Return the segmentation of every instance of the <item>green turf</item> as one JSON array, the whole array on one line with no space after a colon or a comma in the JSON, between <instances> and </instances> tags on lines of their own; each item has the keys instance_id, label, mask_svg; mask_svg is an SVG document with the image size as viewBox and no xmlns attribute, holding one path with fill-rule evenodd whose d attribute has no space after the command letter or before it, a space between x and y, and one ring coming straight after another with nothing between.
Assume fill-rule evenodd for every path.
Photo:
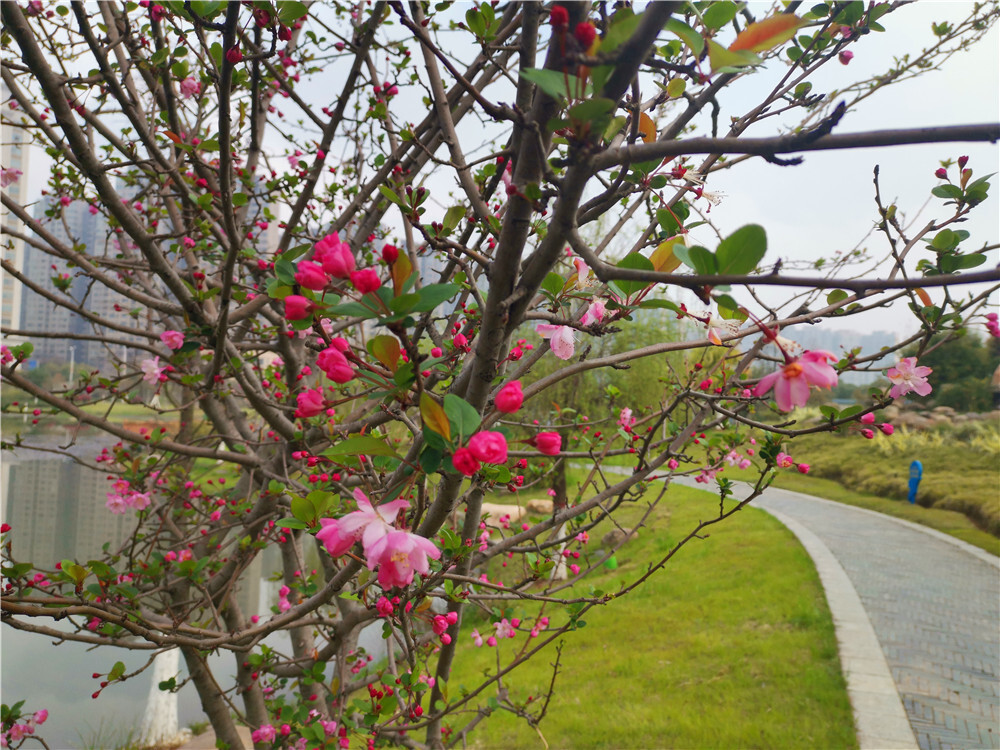
<instances>
[{"instance_id":1,"label":"green turf","mask_svg":"<svg viewBox=\"0 0 1000 750\"><path fill-rule=\"evenodd\" d=\"M470 746L482 748L541 748L546 741L551 748L729 748L856 747L852 716L840 667L830 614L813 564L791 533L764 512L749 508L708 531L707 539L694 540L638 590L585 614L586 627L567 634L553 700L538 731L510 712L497 711L470 735ZM571 593L585 593L592 585L610 593L658 560L700 520L718 513L718 501L706 493L674 486L637 539L618 552L619 569L589 578ZM471 615L463 625L456 670L448 686L452 697L477 684L479 675L496 668L496 649L475 649L468 634L472 627L489 628L486 621ZM503 683L515 702L542 695L551 678L555 648L550 648L512 673ZM501 655L507 658L523 639L501 641ZM530 621L538 605L519 606L517 616ZM554 623L565 622L566 615L550 607L547 611ZM601 532L591 534L595 551ZM452 723L457 731L465 723L459 718Z\"/></svg>"}]
</instances>

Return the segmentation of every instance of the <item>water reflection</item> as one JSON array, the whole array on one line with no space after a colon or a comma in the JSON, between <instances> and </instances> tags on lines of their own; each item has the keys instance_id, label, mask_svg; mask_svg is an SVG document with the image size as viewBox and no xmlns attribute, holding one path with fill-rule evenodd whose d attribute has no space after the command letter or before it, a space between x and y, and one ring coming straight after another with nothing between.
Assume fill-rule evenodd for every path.
<instances>
[{"instance_id":1,"label":"water reflection","mask_svg":"<svg viewBox=\"0 0 1000 750\"><path fill-rule=\"evenodd\" d=\"M126 741L130 730L138 731L152 683L152 669L123 684L110 685L97 699L90 698L101 682L92 678L93 673L108 673L115 661L125 662L127 674L145 665L152 652L65 642L3 626L0 630L1 661L0 686L5 704L24 699L27 710L49 709L49 719L39 733L53 749L108 748ZM19 561L30 561L40 568L52 568L62 559L85 561L100 556L103 544L119 545L134 531L135 514L114 515L104 506L111 483L106 475L63 457L21 449L0 454L0 518L12 527L13 556ZM254 561L244 580L252 583L237 593L243 612L267 618L277 601L280 582L271 579L271 573L281 568L278 549L268 549ZM204 719L194 685L185 685L178 693L180 727ZM363 630L358 643L378 660L386 654L379 624ZM227 651L210 656L210 665L224 684L232 674L233 656ZM89 460L100 453L102 444L84 444L74 447L76 454ZM287 653L289 644L286 634L278 633L266 639L269 646ZM42 625L70 631L68 623L45 620ZM178 684L187 676L182 661Z\"/></svg>"},{"instance_id":2,"label":"water reflection","mask_svg":"<svg viewBox=\"0 0 1000 750\"><path fill-rule=\"evenodd\" d=\"M90 697L100 684L90 675L109 672L115 661L124 661L128 673L146 664L150 652L58 641L5 626L0 630L2 661L0 685L6 704L24 699L27 709L49 708L49 719L39 732L52 748L106 748L127 740L129 732L139 726L151 684L151 671L123 684L109 686L97 700ZM2 454L2 497L0 517L11 526L12 551L16 559L49 569L62 559L87 560L99 556L104 544L120 545L134 529L135 515L113 515L104 507L109 484L106 475L75 463L72 459L34 451L20 450ZM200 718L201 712L196 693L190 685L178 693L181 726ZM90 459L100 452L100 446L80 445L78 455ZM45 620L41 624L61 630L71 630L69 623Z\"/></svg>"}]
</instances>

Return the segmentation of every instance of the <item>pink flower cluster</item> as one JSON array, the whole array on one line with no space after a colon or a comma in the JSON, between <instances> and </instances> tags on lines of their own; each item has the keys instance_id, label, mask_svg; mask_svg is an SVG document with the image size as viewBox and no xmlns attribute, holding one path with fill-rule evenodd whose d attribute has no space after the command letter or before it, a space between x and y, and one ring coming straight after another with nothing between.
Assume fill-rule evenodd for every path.
<instances>
[{"instance_id":1,"label":"pink flower cluster","mask_svg":"<svg viewBox=\"0 0 1000 750\"><path fill-rule=\"evenodd\" d=\"M48 710L42 709L32 715L23 723L14 723L4 732L0 736L0 747L6 748L15 743L19 743L26 737L34 734L36 726L44 724L48 717Z\"/></svg>"},{"instance_id":2,"label":"pink flower cluster","mask_svg":"<svg viewBox=\"0 0 1000 750\"><path fill-rule=\"evenodd\" d=\"M434 616L432 620L432 629L435 634L439 635L442 643L446 645L450 643L452 639L450 635L446 632L449 627L457 623L459 615L455 612L448 612L447 614Z\"/></svg>"},{"instance_id":3,"label":"pink flower cluster","mask_svg":"<svg viewBox=\"0 0 1000 750\"><path fill-rule=\"evenodd\" d=\"M986 326L991 336L995 338L1000 338L1000 321L998 321L998 313L994 312L986 315Z\"/></svg>"},{"instance_id":4,"label":"pink flower cluster","mask_svg":"<svg viewBox=\"0 0 1000 750\"><path fill-rule=\"evenodd\" d=\"M510 620L504 618L499 621L492 624L496 633L484 639L476 628L470 634L473 639L474 643L477 647L482 647L484 640L487 646L495 647L500 639L511 639L516 637L516 629L520 624L520 620L516 618ZM537 635L536 631L532 630L533 637ZM542 618L547 624L547 618Z\"/></svg>"},{"instance_id":5,"label":"pink flower cluster","mask_svg":"<svg viewBox=\"0 0 1000 750\"><path fill-rule=\"evenodd\" d=\"M151 501L148 493L139 492L131 488L129 480L121 479L114 482L112 491L107 493L106 507L114 514L123 514L130 508L142 510L149 506Z\"/></svg>"},{"instance_id":6,"label":"pink flower cluster","mask_svg":"<svg viewBox=\"0 0 1000 750\"><path fill-rule=\"evenodd\" d=\"M358 488L353 493L359 509L338 519L326 518L320 519L321 529L316 536L332 556L339 557L361 541L369 570L378 569L378 583L384 589L407 586L412 582L415 573L426 575L429 571L428 558L439 559L441 552L430 540L407 531L395 529L394 525L399 511L410 507L406 499L399 499L374 507L366 495Z\"/></svg>"},{"instance_id":7,"label":"pink flower cluster","mask_svg":"<svg viewBox=\"0 0 1000 750\"><path fill-rule=\"evenodd\" d=\"M783 452L779 452L776 457L776 463L779 468L790 468L794 465L801 474L808 474L811 465L803 463L796 464L790 455Z\"/></svg>"},{"instance_id":8,"label":"pink flower cluster","mask_svg":"<svg viewBox=\"0 0 1000 750\"><path fill-rule=\"evenodd\" d=\"M473 435L469 440L467 447L457 449L452 458L453 467L465 476L473 476L481 467L481 463L496 464L506 464L508 449L506 439L502 433L493 431L483 431Z\"/></svg>"}]
</instances>

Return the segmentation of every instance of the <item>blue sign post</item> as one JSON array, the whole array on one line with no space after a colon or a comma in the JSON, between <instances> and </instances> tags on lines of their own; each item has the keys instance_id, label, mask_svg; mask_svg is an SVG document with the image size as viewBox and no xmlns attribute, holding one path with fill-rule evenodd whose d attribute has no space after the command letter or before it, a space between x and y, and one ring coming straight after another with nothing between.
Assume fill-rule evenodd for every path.
<instances>
[{"instance_id":1,"label":"blue sign post","mask_svg":"<svg viewBox=\"0 0 1000 750\"><path fill-rule=\"evenodd\" d=\"M922 477L922 463L918 460L914 460L910 466L909 491L908 499L911 504L915 504L916 500L916 496L920 481Z\"/></svg>"}]
</instances>

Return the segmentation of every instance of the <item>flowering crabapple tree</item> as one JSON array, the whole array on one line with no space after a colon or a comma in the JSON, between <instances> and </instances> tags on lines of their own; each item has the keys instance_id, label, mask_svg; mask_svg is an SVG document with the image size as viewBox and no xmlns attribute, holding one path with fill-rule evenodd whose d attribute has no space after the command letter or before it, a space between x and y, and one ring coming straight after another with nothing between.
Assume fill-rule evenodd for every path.
<instances>
[{"instance_id":1,"label":"flowering crabapple tree","mask_svg":"<svg viewBox=\"0 0 1000 750\"><path fill-rule=\"evenodd\" d=\"M178 648L220 743L239 748L238 723L252 727L256 747L454 746L498 706L537 724L548 701L516 702L499 678L575 628L585 613L635 589L700 532L748 504L791 459L795 435L874 422L873 411L927 384L918 356L897 362L890 352L799 351L794 327L832 316L855 316L901 299L914 313L910 345L981 322L999 273L984 264L996 238L972 238L960 223L989 197L989 176L949 144L927 169L928 219L917 228L875 187L871 214L844 219L878 228L885 252L783 264L762 223L713 234L711 176L726 169L807 169L809 152L915 143L997 141L1000 124L846 132L842 119L864 100L969 48L996 23L996 4L971 6L964 21L935 26L936 41L882 73L824 94L812 85L819 70L849 76L857 41L892 28L898 3L846 2L767 8L736 3L479 3L128 2L3 2L3 123L51 159L41 209L4 195L4 233L60 266L52 278L30 277L6 259L3 273L85 325L61 332L4 329L2 380L54 413L107 435L109 446L99 457L59 448L109 476L107 511L134 517L135 534L97 560L21 560L17 528L3 530L3 622L47 637L154 652ZM606 595L575 586L615 551L587 542L639 499L648 515L675 477L694 476L726 498L731 484L718 473L733 461L757 471L749 499L722 503L647 570ZM524 524L484 524L483 498L517 504L532 483L543 492L566 461L584 466L585 480L548 514ZM825 409L819 425L782 417L849 369L886 370L893 389L875 389L865 406ZM636 403L625 390L580 409L552 408L551 390L592 378L614 385L616 373L642 362L658 363L655 396ZM64 388L43 388L24 373L35 343L52 335L94 345L105 357L80 367ZM282 587L270 613L244 612L237 597L256 558L275 549ZM460 693L447 687L456 658L507 638L518 644L479 685ZM615 335L651 317L685 326L689 333L615 348ZM87 206L107 230L97 243L81 243L63 217L74 202ZM720 123L720 105L742 81L759 81L760 97L739 116ZM153 430L122 425L115 408L141 402L163 427ZM374 623L389 644L384 658L370 660L358 645L359 632ZM88 303L100 290L118 301L116 318ZM4 448L31 445L32 434L4 434ZM119 662L101 682L132 680ZM475 611L481 623L470 636L461 621ZM212 651L230 655L223 670L208 663ZM572 581L553 575L568 554ZM27 177L4 165L4 186Z\"/></svg>"}]
</instances>

